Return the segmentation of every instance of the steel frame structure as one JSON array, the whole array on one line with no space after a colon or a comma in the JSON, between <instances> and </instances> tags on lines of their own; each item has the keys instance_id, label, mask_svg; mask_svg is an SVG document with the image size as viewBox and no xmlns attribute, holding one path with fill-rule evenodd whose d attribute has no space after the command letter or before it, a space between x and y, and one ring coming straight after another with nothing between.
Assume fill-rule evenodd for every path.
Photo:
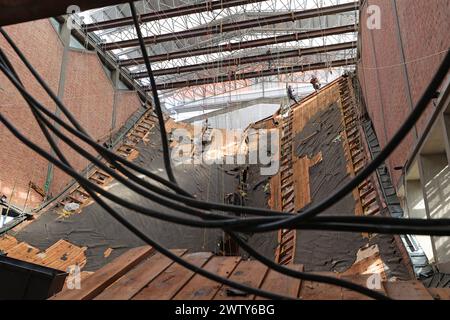
<instances>
[{"instance_id":1,"label":"steel frame structure","mask_svg":"<svg viewBox=\"0 0 450 320\"><path fill-rule=\"evenodd\" d=\"M214 95L229 94L263 81L294 82L307 82L312 73L325 75L329 72L339 73L349 69L355 55L354 45L350 49L344 44L356 41L359 1L352 0L153 0L136 1L142 31L147 43L147 50L163 99L177 101L181 105ZM81 14L84 22L76 32L76 38L82 33L104 50L103 54L116 60L125 77L132 79L144 90L149 83L143 72L142 59L137 44L136 34L130 18L129 5L120 1L103 0L89 1L80 0L76 3L82 10L98 8ZM0 0L1 7L0 20L2 25L65 14L72 3L65 1L56 2L44 0L38 2L27 0L10 1Z\"/></svg>"}]
</instances>

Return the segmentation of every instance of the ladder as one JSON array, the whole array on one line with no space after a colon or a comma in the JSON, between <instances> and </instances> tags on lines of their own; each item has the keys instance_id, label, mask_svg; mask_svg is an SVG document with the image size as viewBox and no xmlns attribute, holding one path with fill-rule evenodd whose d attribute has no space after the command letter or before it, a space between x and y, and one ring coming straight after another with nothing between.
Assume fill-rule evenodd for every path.
<instances>
[{"instance_id":1,"label":"ladder","mask_svg":"<svg viewBox=\"0 0 450 320\"><path fill-rule=\"evenodd\" d=\"M293 166L293 111L289 110L288 116L283 120L281 136L281 168L280 175L281 193L282 211L295 214L294 195ZM286 265L294 262L296 238L296 230L286 229L278 230L278 245L276 250L275 261L279 264Z\"/></svg>"}]
</instances>

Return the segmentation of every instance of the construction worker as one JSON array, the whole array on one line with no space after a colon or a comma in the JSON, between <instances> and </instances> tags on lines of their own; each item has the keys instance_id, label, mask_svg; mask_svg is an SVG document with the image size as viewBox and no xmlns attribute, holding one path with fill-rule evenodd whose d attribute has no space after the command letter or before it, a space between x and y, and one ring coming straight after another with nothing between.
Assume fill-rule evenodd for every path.
<instances>
[{"instance_id":1,"label":"construction worker","mask_svg":"<svg viewBox=\"0 0 450 320\"><path fill-rule=\"evenodd\" d=\"M288 85L287 92L289 99L294 101L295 103L299 103L298 102L294 94L294 92L291 86L292 85Z\"/></svg>"},{"instance_id":2,"label":"construction worker","mask_svg":"<svg viewBox=\"0 0 450 320\"><path fill-rule=\"evenodd\" d=\"M311 83L316 91L320 89L320 84L318 78L316 76L312 76L310 83Z\"/></svg>"}]
</instances>

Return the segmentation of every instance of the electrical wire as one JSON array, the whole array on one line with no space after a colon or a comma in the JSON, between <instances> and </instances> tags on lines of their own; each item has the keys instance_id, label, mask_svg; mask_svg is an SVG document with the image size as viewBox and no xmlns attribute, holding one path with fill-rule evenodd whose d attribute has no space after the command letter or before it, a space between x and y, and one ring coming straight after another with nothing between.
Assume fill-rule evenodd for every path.
<instances>
[{"instance_id":1,"label":"electrical wire","mask_svg":"<svg viewBox=\"0 0 450 320\"><path fill-rule=\"evenodd\" d=\"M269 265L273 263L273 262L269 260L270 261L262 261L264 264ZM282 221L286 220L285 217L281 217L279 218L280 222L278 223L282 223ZM277 268L286 269L288 269L275 264ZM5 123L6 119L2 117L1 118L3 123ZM255 252L251 255L256 255L258 258L258 254L259 253ZM301 227L294 225L296 224L292 224L293 227L297 227L299 228ZM311 224L311 222L303 222L306 224ZM322 221L321 223L325 226L324 222ZM364 227L364 224L361 224L359 225ZM300 218L298 222L302 222ZM235 240L239 243L239 239ZM421 225L423 222L424 221L420 221ZM267 228L267 226L264 226L262 227ZM401 141L404 138L400 138ZM242 209L244 208L240 208L242 213ZM338 285L341 285L340 281ZM345 224L341 224L344 226L346 225ZM262 232L261 229L258 231ZM245 242L243 247L246 245ZM297 277L300 275L296 274ZM11 129L11 127L9 127L7 128ZM345 226L347 227L352 227L350 226ZM286 272L284 269L283 272ZM273 211L270 213L274 213ZM329 279L325 280L328 281ZM414 120L417 121L417 119ZM63 164L62 161L61 164ZM354 226L357 227L357 225ZM367 290L368 289L364 288L365 289ZM448 222L447 225L448 227ZM165 135L164 137L166 137ZM252 209L254 209L253 207ZM417 222L419 222L418 220ZM332 225L331 227L333 227ZM276 229L278 229L277 227ZM390 228L386 228L388 229ZM275 230L274 228L273 230ZM385 230L387 231L389 230ZM304 276L303 274L302 276ZM334 280L336 280L335 278ZM356 291L358 291L357 289ZM448 68L447 69L448 71Z\"/></svg>"},{"instance_id":2,"label":"electrical wire","mask_svg":"<svg viewBox=\"0 0 450 320\"><path fill-rule=\"evenodd\" d=\"M146 243L153 247L156 250L170 259L192 271L210 279L240 290L263 297L271 299L292 299L292 298L255 288L221 277L194 265L188 262L170 251L157 242L153 240L142 232L140 230L105 203L96 193L89 188L89 184L87 179L80 179L79 183L100 206L108 212L111 216ZM24 136L0 113L0 120L8 129L12 134L27 146L53 163L67 173L71 172L75 172L71 167L69 163L65 164L61 161L65 158L60 161L57 160L44 150L32 142ZM41 121L41 117L37 117L38 122ZM3 58L0 64L3 66ZM53 140L51 136L49 140ZM56 149L59 149L56 144Z\"/></svg>"},{"instance_id":3,"label":"electrical wire","mask_svg":"<svg viewBox=\"0 0 450 320\"><path fill-rule=\"evenodd\" d=\"M317 279L310 275L299 272L292 272L297 278L304 279L315 279L318 281L336 285L336 283L341 286L347 288L352 289L377 299L384 299L384 296L360 286L353 284L350 282L324 276L318 276ZM96 194L89 189L90 186L100 193L102 189L89 181L75 172L71 167L57 160L47 153L35 145L33 149L70 175L78 179L79 184L88 191L90 195L95 194L94 200L100 200ZM267 259L265 260L261 255L251 248L246 247L249 253L250 251L252 255L265 264L282 272L284 271L289 273L291 271L284 267L275 264ZM0 113L0 121L4 123L12 133L28 146L34 146L31 142L17 132L17 131ZM232 232L229 234L237 241L239 241L238 237ZM102 205L104 209L111 213L112 212ZM116 215L115 218L119 219L122 217ZM30 102L29 96L25 101ZM38 117L38 121L42 121L41 117ZM2 64L2 70L7 71L3 66ZM136 228L132 230L136 232ZM269 265L273 263L273 266Z\"/></svg>"},{"instance_id":4,"label":"electrical wire","mask_svg":"<svg viewBox=\"0 0 450 320\"><path fill-rule=\"evenodd\" d=\"M152 92L154 103L154 107L157 115L160 128L161 138L163 150L164 161L166 172L170 181L176 184L176 180L171 166L169 154L169 148L167 140L167 134L165 126L165 123L160 103L156 85L155 79L152 72L151 66L144 42L140 40L142 40L142 35L137 16L135 7L133 1L130 1L129 4L131 11L136 32L138 36L141 50L149 77L151 90Z\"/></svg>"}]
</instances>

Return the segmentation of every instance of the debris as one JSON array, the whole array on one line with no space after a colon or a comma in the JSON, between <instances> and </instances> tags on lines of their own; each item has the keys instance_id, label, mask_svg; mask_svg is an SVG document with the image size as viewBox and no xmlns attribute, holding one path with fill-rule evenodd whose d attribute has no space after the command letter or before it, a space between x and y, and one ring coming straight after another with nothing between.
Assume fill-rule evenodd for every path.
<instances>
[{"instance_id":1,"label":"debris","mask_svg":"<svg viewBox=\"0 0 450 320\"><path fill-rule=\"evenodd\" d=\"M340 133L335 139L334 138L332 142L334 143L339 142L342 140L342 137Z\"/></svg>"},{"instance_id":2,"label":"debris","mask_svg":"<svg viewBox=\"0 0 450 320\"><path fill-rule=\"evenodd\" d=\"M77 203L71 202L64 205L64 210L69 212L73 212L78 210L80 207L81 206Z\"/></svg>"},{"instance_id":3,"label":"debris","mask_svg":"<svg viewBox=\"0 0 450 320\"><path fill-rule=\"evenodd\" d=\"M109 257L113 250L112 248L107 248L104 252L104 258L108 258Z\"/></svg>"}]
</instances>

